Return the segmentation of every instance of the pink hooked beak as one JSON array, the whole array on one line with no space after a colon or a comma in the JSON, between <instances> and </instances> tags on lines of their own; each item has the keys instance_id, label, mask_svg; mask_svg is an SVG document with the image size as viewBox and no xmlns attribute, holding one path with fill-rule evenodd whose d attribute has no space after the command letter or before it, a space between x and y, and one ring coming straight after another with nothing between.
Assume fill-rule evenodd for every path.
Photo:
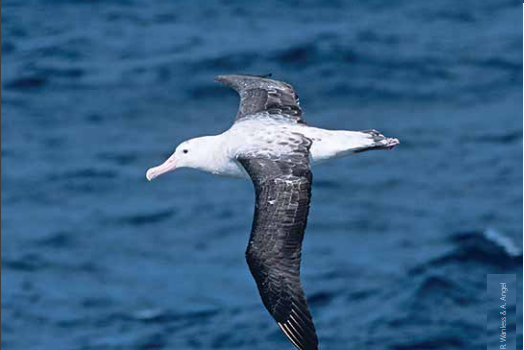
<instances>
[{"instance_id":1,"label":"pink hooked beak","mask_svg":"<svg viewBox=\"0 0 524 350\"><path fill-rule=\"evenodd\" d=\"M146 174L146 178L150 181L154 179L159 176L174 170L176 169L176 162L173 153L173 155L168 158L164 163L158 166L148 169Z\"/></svg>"}]
</instances>

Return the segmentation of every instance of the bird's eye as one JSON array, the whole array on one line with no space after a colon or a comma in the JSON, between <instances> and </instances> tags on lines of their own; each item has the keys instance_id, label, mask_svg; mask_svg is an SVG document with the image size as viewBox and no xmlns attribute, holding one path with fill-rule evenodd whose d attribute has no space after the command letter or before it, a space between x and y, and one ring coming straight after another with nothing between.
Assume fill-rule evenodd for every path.
<instances>
[{"instance_id":1,"label":"bird's eye","mask_svg":"<svg viewBox=\"0 0 524 350\"><path fill-rule=\"evenodd\" d=\"M183 152L185 154L187 154L189 151L186 149L184 149Z\"/></svg>"}]
</instances>

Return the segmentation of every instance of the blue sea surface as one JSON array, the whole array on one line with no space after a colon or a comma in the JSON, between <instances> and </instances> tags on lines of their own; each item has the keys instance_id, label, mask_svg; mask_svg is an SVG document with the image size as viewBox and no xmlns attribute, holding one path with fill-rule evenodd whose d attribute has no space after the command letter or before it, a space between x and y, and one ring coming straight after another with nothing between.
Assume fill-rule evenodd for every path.
<instances>
[{"instance_id":1,"label":"blue sea surface","mask_svg":"<svg viewBox=\"0 0 524 350\"><path fill-rule=\"evenodd\" d=\"M293 349L262 305L244 258L253 213L254 193L251 182L217 177L191 170L181 170L147 183L145 169L162 162L182 140L229 129L239 102L234 92L213 82L214 75L232 73L272 74L297 88L308 124L331 129L375 129L402 142L393 151L367 152L314 167L313 199L304 243L302 275L322 349L424 350L483 349L500 341L486 330L486 299L486 274L516 273L518 290L522 292L522 42L520 2L501 0L475 1L264 1L248 5L240 0L199 2L127 0L98 1L64 0L1 1L2 208L1 223L1 347L8 350ZM522 348L522 297L517 297L517 349Z\"/></svg>"}]
</instances>

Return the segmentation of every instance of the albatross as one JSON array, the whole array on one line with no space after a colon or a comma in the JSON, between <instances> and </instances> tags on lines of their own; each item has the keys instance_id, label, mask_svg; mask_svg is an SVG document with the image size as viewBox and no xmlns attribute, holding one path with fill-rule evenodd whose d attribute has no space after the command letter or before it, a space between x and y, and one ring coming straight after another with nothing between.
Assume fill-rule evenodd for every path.
<instances>
[{"instance_id":1,"label":"albatross","mask_svg":"<svg viewBox=\"0 0 524 350\"><path fill-rule=\"evenodd\" d=\"M245 255L250 271L256 282L262 302L289 340L300 350L318 350L318 341L311 313L304 293L300 277L301 249L309 211L312 182L311 165L326 160L371 150L391 149L399 143L398 139L385 137L376 130L354 131L330 130L309 126L303 119L298 96L291 85L271 79L267 76L243 75L219 75L214 80L235 90L240 96L240 104L236 118L230 129L218 135L194 138L181 143L163 164L149 169L146 174L148 181L178 168L192 168L218 175L249 179L253 182L256 196L255 210L251 233Z\"/></svg>"}]
</instances>

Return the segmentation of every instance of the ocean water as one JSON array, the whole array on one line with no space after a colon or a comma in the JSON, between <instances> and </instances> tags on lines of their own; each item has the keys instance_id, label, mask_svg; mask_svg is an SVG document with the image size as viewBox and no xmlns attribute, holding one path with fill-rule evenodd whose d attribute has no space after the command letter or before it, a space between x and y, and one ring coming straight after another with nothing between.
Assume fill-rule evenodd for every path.
<instances>
[{"instance_id":1,"label":"ocean water","mask_svg":"<svg viewBox=\"0 0 524 350\"><path fill-rule=\"evenodd\" d=\"M231 125L239 101L235 93L213 82L213 75L229 73L273 73L274 78L291 82L299 93L308 124L327 128L360 130L373 128L402 141L392 152L368 152L315 167L312 205L304 245L302 275L322 349L424 350L482 349L499 341L486 332L486 273L514 273L522 291L522 60L520 4L514 1L265 1L249 6L240 0L210 2L144 1L4 0L2 4L1 133L2 138L1 299L2 348L10 350L293 349L261 304L243 256L252 221L254 195L251 183L182 169L148 184L144 170L164 160L179 142L191 137L220 133ZM517 349L522 347L522 324L518 323ZM518 296L517 319L522 320L522 298Z\"/></svg>"}]
</instances>

